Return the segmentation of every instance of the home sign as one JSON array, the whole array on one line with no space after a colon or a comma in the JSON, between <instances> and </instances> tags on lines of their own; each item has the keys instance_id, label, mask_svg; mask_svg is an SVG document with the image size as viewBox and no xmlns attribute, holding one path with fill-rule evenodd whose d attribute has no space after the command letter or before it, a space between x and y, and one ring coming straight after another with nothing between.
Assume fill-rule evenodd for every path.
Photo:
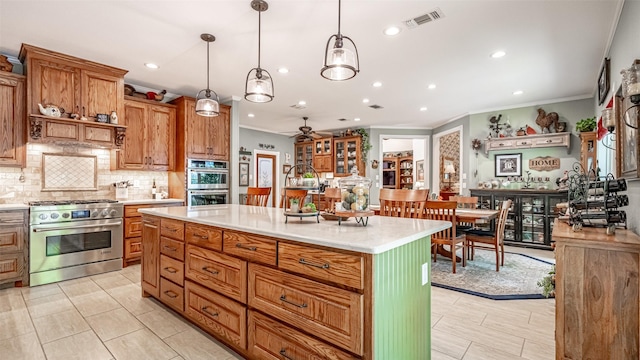
<instances>
[{"instance_id":1,"label":"home sign","mask_svg":"<svg viewBox=\"0 0 640 360\"><path fill-rule=\"evenodd\" d=\"M547 157L540 157L534 158L529 160L529 169L533 170L542 171L549 171L561 168L560 167L560 159L558 158L546 156Z\"/></svg>"}]
</instances>

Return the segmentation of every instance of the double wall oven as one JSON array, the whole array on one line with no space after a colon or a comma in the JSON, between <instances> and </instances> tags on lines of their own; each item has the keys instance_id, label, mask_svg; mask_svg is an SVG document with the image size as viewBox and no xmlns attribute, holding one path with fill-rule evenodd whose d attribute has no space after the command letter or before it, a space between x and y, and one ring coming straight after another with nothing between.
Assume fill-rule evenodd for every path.
<instances>
[{"instance_id":1,"label":"double wall oven","mask_svg":"<svg viewBox=\"0 0 640 360\"><path fill-rule=\"evenodd\" d=\"M213 160L208 160L188 159L186 173L186 197L188 206L196 206L222 204L227 204L229 201L229 182L230 184L228 162Z\"/></svg>"},{"instance_id":2,"label":"double wall oven","mask_svg":"<svg viewBox=\"0 0 640 360\"><path fill-rule=\"evenodd\" d=\"M30 285L34 286L122 269L123 245L123 204L113 200L78 200L76 201L46 201L30 203L30 220L29 259Z\"/></svg>"}]
</instances>

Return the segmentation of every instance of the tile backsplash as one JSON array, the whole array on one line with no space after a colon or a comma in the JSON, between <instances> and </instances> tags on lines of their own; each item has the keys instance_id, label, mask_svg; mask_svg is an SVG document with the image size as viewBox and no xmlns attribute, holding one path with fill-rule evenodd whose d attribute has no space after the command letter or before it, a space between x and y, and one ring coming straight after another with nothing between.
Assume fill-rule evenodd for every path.
<instances>
[{"instance_id":1,"label":"tile backsplash","mask_svg":"<svg viewBox=\"0 0 640 360\"><path fill-rule=\"evenodd\" d=\"M0 204L18 203L40 200L115 199L115 190L114 183L128 180L139 186L129 187L128 200L152 199L151 190L154 179L159 191L167 191L168 179L167 172L146 171L110 170L111 150L82 147L73 145L69 146L48 144L27 144L27 165L24 169L7 167L0 167ZM95 156L97 160L97 190L80 190L42 191L43 185L43 153L54 154L77 155L78 161L82 161L83 156ZM76 164L72 161L68 164L70 172L74 173L91 170L78 170L84 165L80 163ZM93 174L86 173L87 178L93 177Z\"/></svg>"}]
</instances>

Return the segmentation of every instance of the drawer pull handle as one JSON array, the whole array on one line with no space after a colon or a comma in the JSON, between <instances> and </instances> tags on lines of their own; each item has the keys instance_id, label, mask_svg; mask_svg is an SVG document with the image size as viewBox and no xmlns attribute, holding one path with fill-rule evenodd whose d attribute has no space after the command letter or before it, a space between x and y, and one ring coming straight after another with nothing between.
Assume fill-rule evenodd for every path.
<instances>
[{"instance_id":1,"label":"drawer pull handle","mask_svg":"<svg viewBox=\"0 0 640 360\"><path fill-rule=\"evenodd\" d=\"M170 267L166 267L163 269L170 273L174 274L177 273L177 269Z\"/></svg>"},{"instance_id":2,"label":"drawer pull handle","mask_svg":"<svg viewBox=\"0 0 640 360\"><path fill-rule=\"evenodd\" d=\"M280 300L284 302L295 306L301 308L306 308L308 305L306 303L300 304L295 303L288 300L287 301L286 295L281 295Z\"/></svg>"},{"instance_id":3,"label":"drawer pull handle","mask_svg":"<svg viewBox=\"0 0 640 360\"><path fill-rule=\"evenodd\" d=\"M211 316L212 317L218 317L218 312L213 313L209 311L208 310L209 307L207 306L203 306L201 309L201 311Z\"/></svg>"},{"instance_id":4,"label":"drawer pull handle","mask_svg":"<svg viewBox=\"0 0 640 360\"><path fill-rule=\"evenodd\" d=\"M169 228L165 227L164 229L169 231L172 232L177 232L177 229L173 228Z\"/></svg>"},{"instance_id":5,"label":"drawer pull handle","mask_svg":"<svg viewBox=\"0 0 640 360\"><path fill-rule=\"evenodd\" d=\"M209 238L210 237L202 235L194 234L193 236L201 239L208 240Z\"/></svg>"},{"instance_id":6,"label":"drawer pull handle","mask_svg":"<svg viewBox=\"0 0 640 360\"><path fill-rule=\"evenodd\" d=\"M241 243L236 243L236 247L238 248L245 249L251 251L257 251L257 247L253 246L248 246L244 245Z\"/></svg>"},{"instance_id":7,"label":"drawer pull handle","mask_svg":"<svg viewBox=\"0 0 640 360\"><path fill-rule=\"evenodd\" d=\"M166 246L166 245L162 247L166 250L173 251L173 252L177 251L177 248L176 247L168 246Z\"/></svg>"},{"instance_id":8,"label":"drawer pull handle","mask_svg":"<svg viewBox=\"0 0 640 360\"><path fill-rule=\"evenodd\" d=\"M296 360L286 354L286 350L283 348L279 351L280 355L284 358L288 360Z\"/></svg>"},{"instance_id":9,"label":"drawer pull handle","mask_svg":"<svg viewBox=\"0 0 640 360\"><path fill-rule=\"evenodd\" d=\"M300 264L307 265L323 269L329 269L330 265L327 263L322 264L322 265L309 262L305 261L304 257L303 259L302 257L299 261Z\"/></svg>"},{"instance_id":10,"label":"drawer pull handle","mask_svg":"<svg viewBox=\"0 0 640 360\"><path fill-rule=\"evenodd\" d=\"M214 270L210 270L210 268L206 266L205 266L201 268L202 270L207 272L213 275L215 275L219 274L219 271Z\"/></svg>"},{"instance_id":11,"label":"drawer pull handle","mask_svg":"<svg viewBox=\"0 0 640 360\"><path fill-rule=\"evenodd\" d=\"M171 298L177 298L178 296L178 294L172 291L168 290L169 291L165 291L164 294Z\"/></svg>"}]
</instances>

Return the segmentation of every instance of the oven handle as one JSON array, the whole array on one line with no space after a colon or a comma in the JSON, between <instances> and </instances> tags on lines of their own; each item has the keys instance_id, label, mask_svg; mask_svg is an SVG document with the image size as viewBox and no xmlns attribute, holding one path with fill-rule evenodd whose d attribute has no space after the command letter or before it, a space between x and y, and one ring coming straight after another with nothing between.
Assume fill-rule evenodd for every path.
<instances>
[{"instance_id":1,"label":"oven handle","mask_svg":"<svg viewBox=\"0 0 640 360\"><path fill-rule=\"evenodd\" d=\"M32 226L33 233L34 232L52 231L67 230L79 229L88 228L92 228L108 226L117 226L122 224L122 220L117 221L98 224L88 225L80 225L60 227L44 227Z\"/></svg>"},{"instance_id":2,"label":"oven handle","mask_svg":"<svg viewBox=\"0 0 640 360\"><path fill-rule=\"evenodd\" d=\"M191 195L211 195L228 194L229 192L229 190L188 190L188 193Z\"/></svg>"}]
</instances>

